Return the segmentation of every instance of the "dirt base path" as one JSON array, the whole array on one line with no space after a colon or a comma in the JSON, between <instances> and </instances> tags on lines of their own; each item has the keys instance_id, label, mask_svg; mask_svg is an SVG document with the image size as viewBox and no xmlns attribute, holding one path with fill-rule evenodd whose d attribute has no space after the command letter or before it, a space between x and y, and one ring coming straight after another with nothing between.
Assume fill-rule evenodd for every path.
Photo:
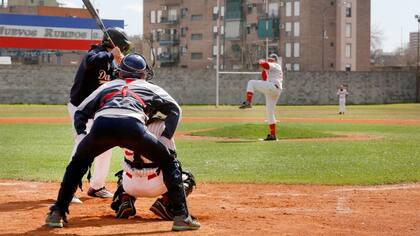
<instances>
[{"instance_id":1,"label":"dirt base path","mask_svg":"<svg viewBox=\"0 0 420 236\"><path fill-rule=\"evenodd\" d=\"M48 207L56 196L59 187L58 183L25 182L10 180L0 180L0 235L70 235L217 235L420 235L420 183L414 184L365 187L337 186L281 185L225 184L210 184L200 183L189 199L190 211L202 222L202 228L196 232L176 233L170 232L171 222L160 220L148 210L154 199L140 199L136 202L137 216L131 219L116 219L109 206L111 199L96 199L87 197L85 193L77 193L85 203L71 205L68 225L61 229L53 229L43 226ZM115 189L115 185L110 185L111 189Z\"/></svg>"}]
</instances>

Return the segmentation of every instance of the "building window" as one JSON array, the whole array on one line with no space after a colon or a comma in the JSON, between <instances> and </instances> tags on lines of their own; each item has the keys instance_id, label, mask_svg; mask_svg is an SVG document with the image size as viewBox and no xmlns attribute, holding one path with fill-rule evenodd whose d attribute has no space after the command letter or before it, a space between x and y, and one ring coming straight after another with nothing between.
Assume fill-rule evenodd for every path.
<instances>
[{"instance_id":1,"label":"building window","mask_svg":"<svg viewBox=\"0 0 420 236\"><path fill-rule=\"evenodd\" d=\"M345 57L347 58L351 58L352 56L352 52L351 54L352 49L352 45L350 44L346 44L345 49Z\"/></svg>"},{"instance_id":2,"label":"building window","mask_svg":"<svg viewBox=\"0 0 420 236\"><path fill-rule=\"evenodd\" d=\"M183 18L187 16L188 12L188 8L181 8L180 12L181 16L181 18Z\"/></svg>"},{"instance_id":3,"label":"building window","mask_svg":"<svg viewBox=\"0 0 420 236\"><path fill-rule=\"evenodd\" d=\"M150 14L150 23L156 23L156 11L151 11Z\"/></svg>"},{"instance_id":4,"label":"building window","mask_svg":"<svg viewBox=\"0 0 420 236\"><path fill-rule=\"evenodd\" d=\"M191 40L195 41L198 40L202 40L203 35L201 34L191 34Z\"/></svg>"},{"instance_id":5,"label":"building window","mask_svg":"<svg viewBox=\"0 0 420 236\"><path fill-rule=\"evenodd\" d=\"M292 30L292 23L290 22L286 22L286 26L285 29L286 27L285 31L287 32L291 32Z\"/></svg>"},{"instance_id":6,"label":"building window","mask_svg":"<svg viewBox=\"0 0 420 236\"><path fill-rule=\"evenodd\" d=\"M287 57L291 57L291 45L292 47L291 43L286 43L285 46L285 56Z\"/></svg>"},{"instance_id":7,"label":"building window","mask_svg":"<svg viewBox=\"0 0 420 236\"><path fill-rule=\"evenodd\" d=\"M187 53L187 49L188 51L187 46L181 46L181 52L182 56L185 56Z\"/></svg>"},{"instance_id":8,"label":"building window","mask_svg":"<svg viewBox=\"0 0 420 236\"><path fill-rule=\"evenodd\" d=\"M182 27L181 30L181 36L184 37L186 36L188 29L188 27Z\"/></svg>"},{"instance_id":9,"label":"building window","mask_svg":"<svg viewBox=\"0 0 420 236\"><path fill-rule=\"evenodd\" d=\"M347 38L351 38L352 36L352 24L350 23L346 23L345 32L345 34Z\"/></svg>"},{"instance_id":10,"label":"building window","mask_svg":"<svg viewBox=\"0 0 420 236\"><path fill-rule=\"evenodd\" d=\"M278 10L279 8L278 3L269 3L268 10L270 18L271 17L278 17Z\"/></svg>"},{"instance_id":11,"label":"building window","mask_svg":"<svg viewBox=\"0 0 420 236\"><path fill-rule=\"evenodd\" d=\"M171 21L175 21L179 20L177 18L177 9L169 9L168 14L168 20Z\"/></svg>"},{"instance_id":12,"label":"building window","mask_svg":"<svg viewBox=\"0 0 420 236\"><path fill-rule=\"evenodd\" d=\"M213 8L213 20L217 20L218 14L218 8L219 7L215 6Z\"/></svg>"},{"instance_id":13,"label":"building window","mask_svg":"<svg viewBox=\"0 0 420 236\"><path fill-rule=\"evenodd\" d=\"M254 8L254 4L250 3L248 4L247 5L247 14L252 14L253 8Z\"/></svg>"},{"instance_id":14,"label":"building window","mask_svg":"<svg viewBox=\"0 0 420 236\"><path fill-rule=\"evenodd\" d=\"M159 10L157 12L157 23L160 23L161 21L162 16L162 12L163 11Z\"/></svg>"},{"instance_id":15,"label":"building window","mask_svg":"<svg viewBox=\"0 0 420 236\"><path fill-rule=\"evenodd\" d=\"M286 71L291 71L292 69L292 65L290 63L286 63L285 66Z\"/></svg>"},{"instance_id":16,"label":"building window","mask_svg":"<svg viewBox=\"0 0 420 236\"><path fill-rule=\"evenodd\" d=\"M345 71L351 71L351 64L346 64L345 69Z\"/></svg>"},{"instance_id":17,"label":"building window","mask_svg":"<svg viewBox=\"0 0 420 236\"><path fill-rule=\"evenodd\" d=\"M202 20L203 16L201 15L191 15L191 20L194 21Z\"/></svg>"},{"instance_id":18,"label":"building window","mask_svg":"<svg viewBox=\"0 0 420 236\"><path fill-rule=\"evenodd\" d=\"M286 36L290 36L292 32L292 23L290 22L286 22L285 25L285 30Z\"/></svg>"},{"instance_id":19,"label":"building window","mask_svg":"<svg viewBox=\"0 0 420 236\"><path fill-rule=\"evenodd\" d=\"M292 14L292 2L286 2L286 16L291 16Z\"/></svg>"},{"instance_id":20,"label":"building window","mask_svg":"<svg viewBox=\"0 0 420 236\"><path fill-rule=\"evenodd\" d=\"M294 57L300 57L300 43L294 43L294 51L293 49L294 53Z\"/></svg>"},{"instance_id":21,"label":"building window","mask_svg":"<svg viewBox=\"0 0 420 236\"><path fill-rule=\"evenodd\" d=\"M293 71L300 71L300 64L293 64Z\"/></svg>"},{"instance_id":22,"label":"building window","mask_svg":"<svg viewBox=\"0 0 420 236\"><path fill-rule=\"evenodd\" d=\"M199 60L203 58L203 53L199 52L200 53L195 52L193 53L191 53L191 59L194 60Z\"/></svg>"},{"instance_id":23,"label":"building window","mask_svg":"<svg viewBox=\"0 0 420 236\"><path fill-rule=\"evenodd\" d=\"M217 45L213 45L213 56L217 56ZM219 50L220 55L223 55L223 48L224 50L223 45L220 46L220 52Z\"/></svg>"},{"instance_id":24,"label":"building window","mask_svg":"<svg viewBox=\"0 0 420 236\"><path fill-rule=\"evenodd\" d=\"M349 1L347 4L346 2L346 17L352 17L352 5Z\"/></svg>"},{"instance_id":25,"label":"building window","mask_svg":"<svg viewBox=\"0 0 420 236\"><path fill-rule=\"evenodd\" d=\"M300 16L300 1L296 1L295 3L294 1L294 16Z\"/></svg>"},{"instance_id":26,"label":"building window","mask_svg":"<svg viewBox=\"0 0 420 236\"><path fill-rule=\"evenodd\" d=\"M294 35L295 37L299 37L300 35L300 22L294 22Z\"/></svg>"}]
</instances>

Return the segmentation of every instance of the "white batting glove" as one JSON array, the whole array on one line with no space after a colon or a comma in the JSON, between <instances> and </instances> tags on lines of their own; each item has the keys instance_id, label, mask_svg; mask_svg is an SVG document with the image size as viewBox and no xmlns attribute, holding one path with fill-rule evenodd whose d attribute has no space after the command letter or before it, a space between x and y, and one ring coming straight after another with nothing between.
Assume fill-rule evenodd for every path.
<instances>
[{"instance_id":1,"label":"white batting glove","mask_svg":"<svg viewBox=\"0 0 420 236\"><path fill-rule=\"evenodd\" d=\"M158 139L162 144L170 150L175 151L176 151L176 148L175 143L173 138L171 139L169 139L163 136L160 136Z\"/></svg>"}]
</instances>

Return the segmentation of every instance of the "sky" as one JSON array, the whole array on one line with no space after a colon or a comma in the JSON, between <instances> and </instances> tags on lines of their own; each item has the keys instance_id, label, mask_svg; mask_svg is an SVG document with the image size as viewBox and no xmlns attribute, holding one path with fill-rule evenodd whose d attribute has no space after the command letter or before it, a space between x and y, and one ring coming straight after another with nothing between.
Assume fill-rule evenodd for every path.
<instances>
[{"instance_id":1,"label":"sky","mask_svg":"<svg viewBox=\"0 0 420 236\"><path fill-rule=\"evenodd\" d=\"M384 38L382 42L382 47L384 51L389 52L393 51L399 47L408 43L409 39L409 32L417 32L418 28L418 24L414 17L416 14L420 16L420 0L371 0L371 25L376 28L380 29L383 33ZM143 0L122 0L118 1L114 0L91 0L95 7L99 9L101 17L107 19L123 19L126 25L125 28L129 35L142 35L143 15ZM82 7L82 0L58 0L59 2L64 4L69 7Z\"/></svg>"}]
</instances>

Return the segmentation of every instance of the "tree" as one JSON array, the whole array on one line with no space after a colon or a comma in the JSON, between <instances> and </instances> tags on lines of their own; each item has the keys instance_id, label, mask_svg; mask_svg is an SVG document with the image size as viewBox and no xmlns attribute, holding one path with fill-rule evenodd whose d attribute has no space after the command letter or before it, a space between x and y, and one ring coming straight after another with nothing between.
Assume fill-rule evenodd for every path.
<instances>
[{"instance_id":1,"label":"tree","mask_svg":"<svg viewBox=\"0 0 420 236\"><path fill-rule=\"evenodd\" d=\"M371 30L371 36L370 34L371 39L371 43L370 47L371 53L371 60L373 64L380 64L379 60L383 54L382 45L382 43L385 37L384 36L383 30L377 25L372 25Z\"/></svg>"}]
</instances>

